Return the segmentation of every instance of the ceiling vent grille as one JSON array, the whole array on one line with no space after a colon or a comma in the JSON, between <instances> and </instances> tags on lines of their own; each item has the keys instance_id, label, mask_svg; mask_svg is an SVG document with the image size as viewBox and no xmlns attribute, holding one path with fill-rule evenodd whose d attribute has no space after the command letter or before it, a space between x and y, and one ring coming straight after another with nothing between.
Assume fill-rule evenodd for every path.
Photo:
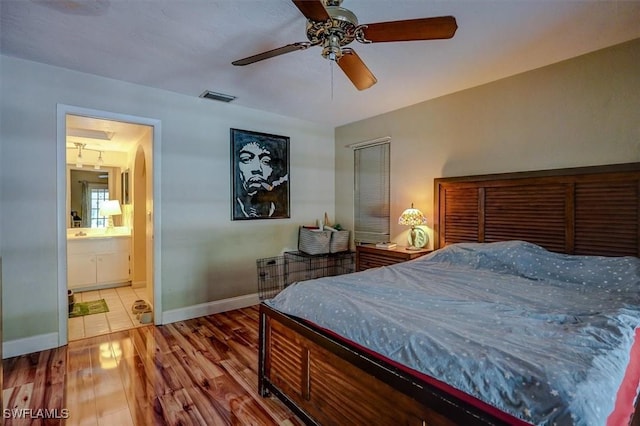
<instances>
[{"instance_id":1,"label":"ceiling vent grille","mask_svg":"<svg viewBox=\"0 0 640 426\"><path fill-rule=\"evenodd\" d=\"M236 98L237 97L207 90L198 97L214 100L225 102L230 102L236 99Z\"/></svg>"}]
</instances>

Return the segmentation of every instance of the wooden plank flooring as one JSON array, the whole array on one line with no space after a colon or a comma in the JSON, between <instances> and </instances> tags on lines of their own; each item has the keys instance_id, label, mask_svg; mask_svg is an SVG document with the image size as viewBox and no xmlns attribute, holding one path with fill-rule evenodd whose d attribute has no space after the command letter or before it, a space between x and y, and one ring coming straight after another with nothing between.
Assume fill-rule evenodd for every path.
<instances>
[{"instance_id":1,"label":"wooden plank flooring","mask_svg":"<svg viewBox=\"0 0 640 426\"><path fill-rule=\"evenodd\" d=\"M30 419L4 418L5 425L141 425L303 425L301 421L276 398L261 398L257 393L258 339L258 311L257 306L157 327L147 326L72 342L67 346L4 360L3 408L18 411ZM44 417L43 408L56 419L33 418Z\"/></svg>"}]
</instances>

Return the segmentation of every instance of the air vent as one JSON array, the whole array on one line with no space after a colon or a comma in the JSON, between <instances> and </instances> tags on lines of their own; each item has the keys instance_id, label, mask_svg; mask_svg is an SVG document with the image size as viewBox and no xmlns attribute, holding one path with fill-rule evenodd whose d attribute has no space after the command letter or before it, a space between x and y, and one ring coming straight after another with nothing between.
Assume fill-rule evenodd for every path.
<instances>
[{"instance_id":1,"label":"air vent","mask_svg":"<svg viewBox=\"0 0 640 426\"><path fill-rule=\"evenodd\" d=\"M230 102L237 98L234 96L228 95L207 90L200 95L201 98L203 98L220 101L225 102Z\"/></svg>"}]
</instances>

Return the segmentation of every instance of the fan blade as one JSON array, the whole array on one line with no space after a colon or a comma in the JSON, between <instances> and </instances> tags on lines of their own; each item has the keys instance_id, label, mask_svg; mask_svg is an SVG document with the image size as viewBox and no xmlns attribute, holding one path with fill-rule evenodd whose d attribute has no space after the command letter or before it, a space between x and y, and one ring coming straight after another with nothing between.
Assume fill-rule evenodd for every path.
<instances>
[{"instance_id":1,"label":"fan blade","mask_svg":"<svg viewBox=\"0 0 640 426\"><path fill-rule=\"evenodd\" d=\"M264 52L242 59L231 62L234 66L242 66L250 64L270 58L288 53L299 50L304 50L311 46L311 43L307 42L296 42L298 43L289 44L285 46Z\"/></svg>"},{"instance_id":2,"label":"fan blade","mask_svg":"<svg viewBox=\"0 0 640 426\"><path fill-rule=\"evenodd\" d=\"M343 48L342 51L343 54L337 62L340 67L358 90L362 90L367 89L374 85L377 81L375 77L356 53L356 52L349 48Z\"/></svg>"},{"instance_id":3,"label":"fan blade","mask_svg":"<svg viewBox=\"0 0 640 426\"><path fill-rule=\"evenodd\" d=\"M358 41L365 43L370 42L391 42L421 40L444 39L452 38L457 29L456 19L452 16L445 16L441 17L436 17L368 24L362 26L362 37L358 37Z\"/></svg>"},{"instance_id":4,"label":"fan blade","mask_svg":"<svg viewBox=\"0 0 640 426\"><path fill-rule=\"evenodd\" d=\"M303 15L308 19L315 21L325 21L330 18L330 17L321 0L293 0L293 2L298 8Z\"/></svg>"}]
</instances>

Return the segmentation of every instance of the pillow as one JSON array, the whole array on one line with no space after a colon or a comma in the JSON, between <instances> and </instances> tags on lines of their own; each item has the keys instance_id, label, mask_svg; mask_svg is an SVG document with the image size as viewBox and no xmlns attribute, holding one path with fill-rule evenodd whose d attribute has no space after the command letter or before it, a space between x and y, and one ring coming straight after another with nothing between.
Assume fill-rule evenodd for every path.
<instances>
[{"instance_id":1,"label":"pillow","mask_svg":"<svg viewBox=\"0 0 640 426\"><path fill-rule=\"evenodd\" d=\"M605 287L630 287L640 288L640 259L633 257L614 257L571 255L551 252L538 245L524 241L515 240L511 241L488 243L459 243L448 246L433 253L429 258L435 261L466 265L475 269L484 269L494 272L512 274L534 280L550 280L587 285L593 285Z\"/></svg>"}]
</instances>

